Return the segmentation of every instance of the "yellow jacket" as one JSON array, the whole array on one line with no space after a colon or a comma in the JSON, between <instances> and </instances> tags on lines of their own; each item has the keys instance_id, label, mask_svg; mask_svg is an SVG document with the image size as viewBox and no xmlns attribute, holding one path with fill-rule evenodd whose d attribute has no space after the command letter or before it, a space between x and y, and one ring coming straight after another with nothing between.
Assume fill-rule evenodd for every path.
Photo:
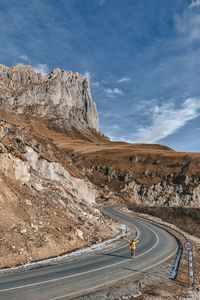
<instances>
[{"instance_id":1,"label":"yellow jacket","mask_svg":"<svg viewBox=\"0 0 200 300\"><path fill-rule=\"evenodd\" d=\"M129 246L131 250L135 250L136 249L136 245L139 241L140 240L136 240L132 242L133 241L127 240L129 242Z\"/></svg>"}]
</instances>

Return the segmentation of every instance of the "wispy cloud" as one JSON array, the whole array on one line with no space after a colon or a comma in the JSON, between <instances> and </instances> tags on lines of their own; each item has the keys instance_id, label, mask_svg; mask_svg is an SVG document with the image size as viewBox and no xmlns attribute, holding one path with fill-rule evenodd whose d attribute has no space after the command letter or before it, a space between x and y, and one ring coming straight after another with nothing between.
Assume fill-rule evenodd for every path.
<instances>
[{"instance_id":1,"label":"wispy cloud","mask_svg":"<svg viewBox=\"0 0 200 300\"><path fill-rule=\"evenodd\" d=\"M191 8L196 7L200 5L200 0L192 0L192 2L189 6L189 8Z\"/></svg>"},{"instance_id":2,"label":"wispy cloud","mask_svg":"<svg viewBox=\"0 0 200 300\"><path fill-rule=\"evenodd\" d=\"M101 84L100 81L96 80L94 81L93 82L92 80L91 85L96 88L101 88Z\"/></svg>"},{"instance_id":3,"label":"wispy cloud","mask_svg":"<svg viewBox=\"0 0 200 300\"><path fill-rule=\"evenodd\" d=\"M174 103L169 104L165 104L161 106L155 105L149 112L151 115L150 122L149 126L139 128L137 133L135 134L133 138L135 142L153 143L170 135L176 132L180 128L187 124L189 121L194 119L200 116L200 100L195 98L190 98L185 100L179 108L176 108Z\"/></svg>"},{"instance_id":4,"label":"wispy cloud","mask_svg":"<svg viewBox=\"0 0 200 300\"><path fill-rule=\"evenodd\" d=\"M177 15L175 18L175 25L178 33L185 37L187 42L191 42L199 40L200 42L200 16L199 11L195 10L197 9L192 9L200 5L200 0L195 0L197 1L192 1L192 2L185 11L181 15Z\"/></svg>"},{"instance_id":5,"label":"wispy cloud","mask_svg":"<svg viewBox=\"0 0 200 300\"><path fill-rule=\"evenodd\" d=\"M106 74L106 76L105 77L100 79L96 78L94 77L96 76L93 76L91 84L93 87L98 88L104 91L105 93L107 89L106 87L110 85L115 83L116 81L115 79L114 81L112 74ZM109 90L111 89L109 88L108 88Z\"/></svg>"},{"instance_id":6,"label":"wispy cloud","mask_svg":"<svg viewBox=\"0 0 200 300\"><path fill-rule=\"evenodd\" d=\"M41 75L45 75L49 73L49 67L45 64L36 64L34 67L34 68L36 71L37 72L43 74Z\"/></svg>"},{"instance_id":7,"label":"wispy cloud","mask_svg":"<svg viewBox=\"0 0 200 300\"><path fill-rule=\"evenodd\" d=\"M91 75L89 71L86 71L84 75L88 80L91 80Z\"/></svg>"},{"instance_id":8,"label":"wispy cloud","mask_svg":"<svg viewBox=\"0 0 200 300\"><path fill-rule=\"evenodd\" d=\"M122 90L118 88L112 88L114 89L110 88L106 88L105 90L105 94L106 92L107 96L112 97L120 95L123 95L124 94Z\"/></svg>"},{"instance_id":9,"label":"wispy cloud","mask_svg":"<svg viewBox=\"0 0 200 300\"><path fill-rule=\"evenodd\" d=\"M116 82L121 83L129 82L131 79L128 77L123 77L121 78Z\"/></svg>"},{"instance_id":10,"label":"wispy cloud","mask_svg":"<svg viewBox=\"0 0 200 300\"><path fill-rule=\"evenodd\" d=\"M32 61L32 59L28 56L24 54L18 57L18 61L23 64L28 64L32 66L35 71L42 74L43 75L45 75L49 73L49 68L47 64L36 63Z\"/></svg>"},{"instance_id":11,"label":"wispy cloud","mask_svg":"<svg viewBox=\"0 0 200 300\"><path fill-rule=\"evenodd\" d=\"M26 55L21 55L20 54L19 59L25 62L28 62L29 61L29 57Z\"/></svg>"}]
</instances>

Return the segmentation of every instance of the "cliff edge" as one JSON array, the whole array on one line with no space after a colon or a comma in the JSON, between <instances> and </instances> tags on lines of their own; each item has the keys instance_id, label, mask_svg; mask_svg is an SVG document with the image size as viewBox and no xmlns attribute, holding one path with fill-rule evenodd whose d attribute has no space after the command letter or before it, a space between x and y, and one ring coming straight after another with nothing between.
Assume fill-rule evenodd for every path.
<instances>
[{"instance_id":1,"label":"cliff edge","mask_svg":"<svg viewBox=\"0 0 200 300\"><path fill-rule=\"evenodd\" d=\"M79 73L67 72L60 69L55 69L50 73L46 75L37 72L33 67L19 64L10 68L0 64L0 107L11 113L35 117L46 117L49 119L58 120L65 127L75 126L77 129L84 130L93 130L99 132L99 126L98 115L95 103L92 99L90 91L90 87L88 79L80 75Z\"/></svg>"}]
</instances>

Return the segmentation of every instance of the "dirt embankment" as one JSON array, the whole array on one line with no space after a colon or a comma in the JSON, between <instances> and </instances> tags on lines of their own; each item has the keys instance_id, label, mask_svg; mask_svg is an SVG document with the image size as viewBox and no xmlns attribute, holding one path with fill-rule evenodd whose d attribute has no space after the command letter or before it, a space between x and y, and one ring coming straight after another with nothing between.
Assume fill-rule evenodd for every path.
<instances>
[{"instance_id":1,"label":"dirt embankment","mask_svg":"<svg viewBox=\"0 0 200 300\"><path fill-rule=\"evenodd\" d=\"M192 235L196 236L200 238L200 208L170 207L146 207L148 206L143 207L132 204L129 204L129 209L133 210L133 211L145 214L151 215L155 217L161 218L164 221L175 225L182 230Z\"/></svg>"},{"instance_id":2,"label":"dirt embankment","mask_svg":"<svg viewBox=\"0 0 200 300\"><path fill-rule=\"evenodd\" d=\"M37 135L31 126L30 122L24 123L23 118L19 119L10 117L10 119L6 118L0 120L0 267L7 267L54 256L102 241L114 235L117 230L117 226L101 214L96 205L95 201L97 194L95 186L81 175L75 166L71 165L70 160L62 151L47 138Z\"/></svg>"}]
</instances>

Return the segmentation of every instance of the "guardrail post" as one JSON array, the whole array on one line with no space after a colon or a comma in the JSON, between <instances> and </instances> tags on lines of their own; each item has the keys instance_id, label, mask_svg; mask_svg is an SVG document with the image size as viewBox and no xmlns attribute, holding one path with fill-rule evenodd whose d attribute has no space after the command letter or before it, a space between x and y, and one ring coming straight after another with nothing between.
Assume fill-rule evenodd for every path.
<instances>
[{"instance_id":1,"label":"guardrail post","mask_svg":"<svg viewBox=\"0 0 200 300\"><path fill-rule=\"evenodd\" d=\"M186 241L185 246L186 251L187 249L188 255L188 273L189 287L190 285L194 286L195 285L194 272L194 264L193 253L192 244L188 241Z\"/></svg>"}]
</instances>

